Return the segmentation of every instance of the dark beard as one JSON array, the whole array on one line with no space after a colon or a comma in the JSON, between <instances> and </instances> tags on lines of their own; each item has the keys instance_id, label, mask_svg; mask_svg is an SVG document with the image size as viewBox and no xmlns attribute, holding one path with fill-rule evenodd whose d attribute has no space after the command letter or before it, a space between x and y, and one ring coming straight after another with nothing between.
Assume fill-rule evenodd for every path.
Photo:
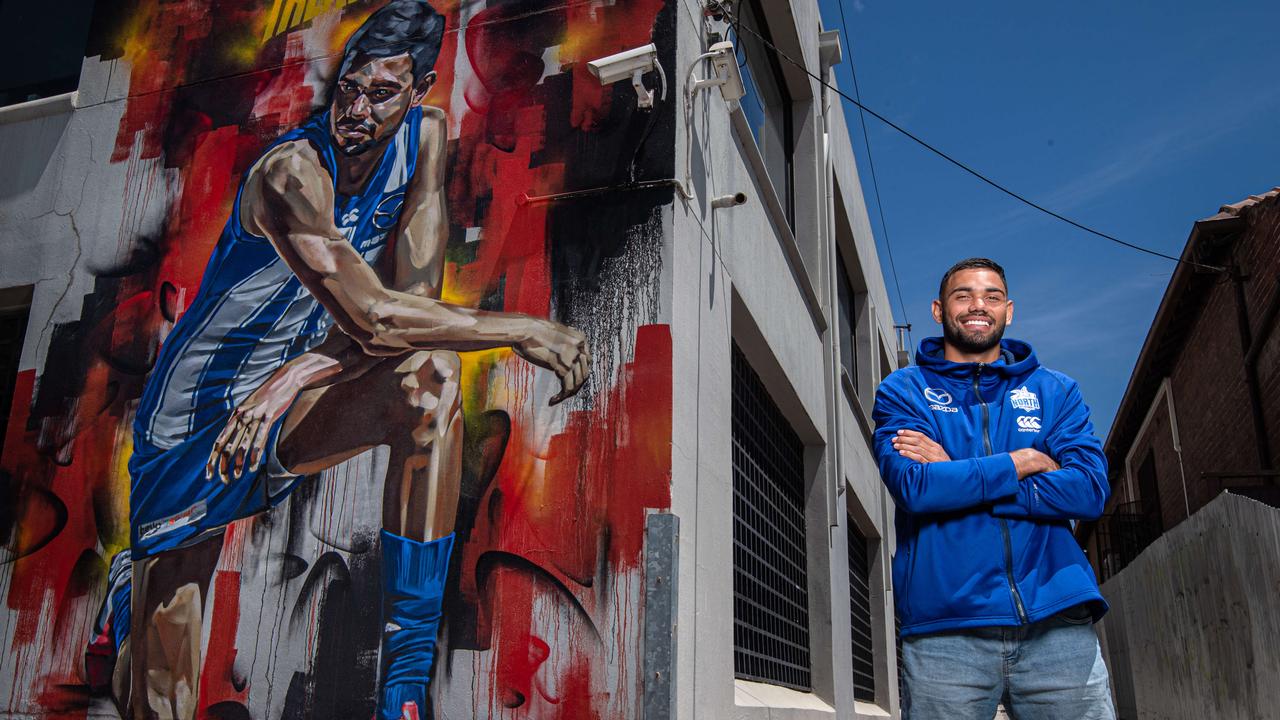
<instances>
[{"instance_id":1,"label":"dark beard","mask_svg":"<svg viewBox=\"0 0 1280 720\"><path fill-rule=\"evenodd\" d=\"M944 339L946 343L967 354L977 354L985 352L999 345L1003 335L1004 325L998 323L992 318L993 331L989 338L981 338L965 333L963 327L957 325L953 319L948 318L943 322Z\"/></svg>"},{"instance_id":2,"label":"dark beard","mask_svg":"<svg viewBox=\"0 0 1280 720\"><path fill-rule=\"evenodd\" d=\"M334 144L343 156L352 157L362 154L374 146L375 141L373 139L349 145Z\"/></svg>"}]
</instances>

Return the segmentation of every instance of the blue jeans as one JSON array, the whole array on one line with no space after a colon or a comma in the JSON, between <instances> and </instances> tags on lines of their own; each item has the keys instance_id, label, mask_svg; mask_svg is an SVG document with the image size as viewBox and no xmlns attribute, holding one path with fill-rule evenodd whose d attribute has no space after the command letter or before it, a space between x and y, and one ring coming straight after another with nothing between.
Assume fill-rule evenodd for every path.
<instances>
[{"instance_id":1,"label":"blue jeans","mask_svg":"<svg viewBox=\"0 0 1280 720\"><path fill-rule=\"evenodd\" d=\"M1076 618L1071 610L1028 626L977 628L903 638L904 683L903 718L909 720L991 720L1000 702L1013 720L1114 720L1115 716L1108 685L1108 675L1090 618Z\"/></svg>"}]
</instances>

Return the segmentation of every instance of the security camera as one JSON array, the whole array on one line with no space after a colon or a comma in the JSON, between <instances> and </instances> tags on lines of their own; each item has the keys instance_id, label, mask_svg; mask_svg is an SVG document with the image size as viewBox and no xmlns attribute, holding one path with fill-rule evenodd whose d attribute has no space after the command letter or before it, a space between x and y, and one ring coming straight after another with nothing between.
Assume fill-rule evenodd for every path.
<instances>
[{"instance_id":1,"label":"security camera","mask_svg":"<svg viewBox=\"0 0 1280 720\"><path fill-rule=\"evenodd\" d=\"M712 46L709 50L716 53L711 59L712 64L717 77L722 79L721 92L726 102L733 102L742 98L746 93L733 44L729 41L723 41Z\"/></svg>"},{"instance_id":2,"label":"security camera","mask_svg":"<svg viewBox=\"0 0 1280 720\"><path fill-rule=\"evenodd\" d=\"M653 70L657 59L657 52L656 47L653 43L640 47L631 49L592 61L588 62L588 69L602 84L607 85L629 77L637 70L643 73Z\"/></svg>"},{"instance_id":3,"label":"security camera","mask_svg":"<svg viewBox=\"0 0 1280 720\"><path fill-rule=\"evenodd\" d=\"M710 59L713 67L713 75L704 79L697 79L692 86L693 93L708 87L720 87L723 98L727 103L734 103L743 97L746 93L738 65L734 47L731 41L721 41L712 45L700 59Z\"/></svg>"},{"instance_id":4,"label":"security camera","mask_svg":"<svg viewBox=\"0 0 1280 720\"><path fill-rule=\"evenodd\" d=\"M598 79L602 85L609 85L629 77L637 93L639 107L648 108L653 106L653 92L644 86L642 77L645 73L657 70L663 82L663 94L665 98L665 75L658 60L656 46L651 43L644 46L628 50L588 62L587 66L590 73Z\"/></svg>"}]
</instances>

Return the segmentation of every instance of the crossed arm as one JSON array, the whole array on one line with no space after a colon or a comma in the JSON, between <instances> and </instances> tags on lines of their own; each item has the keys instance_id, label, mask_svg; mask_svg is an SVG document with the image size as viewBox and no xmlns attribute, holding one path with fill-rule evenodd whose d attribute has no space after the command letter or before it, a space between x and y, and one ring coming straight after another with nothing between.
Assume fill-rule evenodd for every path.
<instances>
[{"instance_id":1,"label":"crossed arm","mask_svg":"<svg viewBox=\"0 0 1280 720\"><path fill-rule=\"evenodd\" d=\"M911 513L933 513L988 507L995 516L1048 520L1089 519L1100 515L1109 493L1105 459L1076 386L1071 386L1058 420L1044 439L1048 453L1029 448L978 458L953 461L942 447L929 436L930 428L908 405L899 401L891 391L876 394L876 450L882 475L900 508Z\"/></svg>"}]
</instances>

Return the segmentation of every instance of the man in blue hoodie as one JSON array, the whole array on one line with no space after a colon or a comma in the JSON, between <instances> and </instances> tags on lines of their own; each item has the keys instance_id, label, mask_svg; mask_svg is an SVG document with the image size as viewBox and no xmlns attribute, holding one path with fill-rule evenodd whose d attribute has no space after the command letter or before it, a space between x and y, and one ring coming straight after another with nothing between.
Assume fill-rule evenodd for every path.
<instances>
[{"instance_id":1,"label":"man in blue hoodie","mask_svg":"<svg viewBox=\"0 0 1280 720\"><path fill-rule=\"evenodd\" d=\"M1093 624L1107 609L1088 563L1072 534L1072 520L1098 518L1109 496L1106 461L1075 380L1040 365L1029 344L1001 337L1014 314L1003 269L991 259L975 258L959 262L945 273L931 310L944 335L921 342L916 365L892 373L878 388L874 412L876 453L881 474L896 503L897 552L892 566L903 644L904 716L911 719L990 720L1001 702L1015 719L1069 720L1114 719L1107 674Z\"/></svg>"}]
</instances>

